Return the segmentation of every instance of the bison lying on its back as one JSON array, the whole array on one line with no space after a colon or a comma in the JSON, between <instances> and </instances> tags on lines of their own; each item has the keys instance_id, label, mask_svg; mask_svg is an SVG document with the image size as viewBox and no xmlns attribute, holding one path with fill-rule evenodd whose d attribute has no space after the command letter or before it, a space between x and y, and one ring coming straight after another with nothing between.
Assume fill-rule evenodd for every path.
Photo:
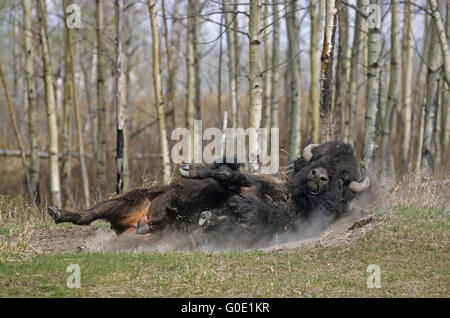
<instances>
[{"instance_id":1,"label":"bison lying on its back","mask_svg":"<svg viewBox=\"0 0 450 318\"><path fill-rule=\"evenodd\" d=\"M83 225L88 224L97 219L106 219L117 234L126 233L147 234L154 237L163 229L172 227L190 231L201 230L225 234L238 230L256 239L261 236L286 230L300 218L307 218L316 213L338 216L346 212L349 204L359 192L365 191L370 185L370 179L360 167L352 146L338 141L317 145L310 145L305 148L301 157L294 162L290 173L284 180L280 180L241 172L237 163L216 163L208 165L183 165L179 170L183 177L162 188L136 189L101 203L91 209L77 212L62 211L54 207L49 207L49 213L57 223L66 222Z\"/></svg>"}]
</instances>

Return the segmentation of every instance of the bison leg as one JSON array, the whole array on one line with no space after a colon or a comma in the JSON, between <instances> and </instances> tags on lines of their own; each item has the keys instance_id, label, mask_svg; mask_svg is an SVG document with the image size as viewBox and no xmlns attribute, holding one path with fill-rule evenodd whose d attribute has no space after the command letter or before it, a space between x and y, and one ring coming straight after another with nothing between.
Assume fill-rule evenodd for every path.
<instances>
[{"instance_id":1,"label":"bison leg","mask_svg":"<svg viewBox=\"0 0 450 318\"><path fill-rule=\"evenodd\" d=\"M108 204L102 203L90 209L74 212L58 209L57 207L53 206L48 207L48 213L53 219L57 224L67 222L72 223L78 225L87 225L98 219L103 218L103 214L107 211L108 208L112 207L112 202L107 202Z\"/></svg>"},{"instance_id":2,"label":"bison leg","mask_svg":"<svg viewBox=\"0 0 450 318\"><path fill-rule=\"evenodd\" d=\"M104 201L90 209L74 212L61 210L53 206L48 207L48 212L55 222L58 223L68 222L78 225L87 225L98 219L102 219L111 222L111 227L117 234L128 233L134 233L143 234L149 231L146 226L147 217L146 216L151 204L148 199L132 202L122 199Z\"/></svg>"},{"instance_id":3,"label":"bison leg","mask_svg":"<svg viewBox=\"0 0 450 318\"><path fill-rule=\"evenodd\" d=\"M183 177L187 178L200 179L213 178L219 181L223 184L233 185L240 187L247 187L255 185L255 181L253 177L247 174L243 173L238 170L227 164L196 165L183 164L180 168L180 173Z\"/></svg>"}]
</instances>

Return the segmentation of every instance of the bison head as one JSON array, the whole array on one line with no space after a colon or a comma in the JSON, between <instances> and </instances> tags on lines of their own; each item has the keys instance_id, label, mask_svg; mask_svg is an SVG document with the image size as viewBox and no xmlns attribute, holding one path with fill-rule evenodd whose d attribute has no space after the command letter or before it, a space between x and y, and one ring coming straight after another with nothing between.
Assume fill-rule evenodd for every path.
<instances>
[{"instance_id":1,"label":"bison head","mask_svg":"<svg viewBox=\"0 0 450 318\"><path fill-rule=\"evenodd\" d=\"M349 202L354 199L357 193L364 191L370 186L370 180L363 169L360 166L352 146L339 141L335 141L317 145L309 145L305 148L301 157L294 162L293 173L290 178L289 187L294 201L302 214L308 215L318 209L324 212L336 215L342 214L347 210Z\"/></svg>"}]
</instances>

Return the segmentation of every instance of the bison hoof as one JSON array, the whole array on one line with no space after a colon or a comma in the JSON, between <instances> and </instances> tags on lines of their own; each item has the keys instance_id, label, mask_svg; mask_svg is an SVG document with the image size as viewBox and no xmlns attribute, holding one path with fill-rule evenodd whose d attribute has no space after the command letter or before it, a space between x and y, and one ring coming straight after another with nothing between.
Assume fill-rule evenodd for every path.
<instances>
[{"instance_id":1,"label":"bison hoof","mask_svg":"<svg viewBox=\"0 0 450 318\"><path fill-rule=\"evenodd\" d=\"M189 178L191 177L190 165L188 164L183 164L179 169L180 174L184 177Z\"/></svg>"},{"instance_id":2,"label":"bison hoof","mask_svg":"<svg viewBox=\"0 0 450 318\"><path fill-rule=\"evenodd\" d=\"M200 215L199 221L199 225L205 227L207 227L209 225L210 221L212 215L210 211L203 211Z\"/></svg>"},{"instance_id":3,"label":"bison hoof","mask_svg":"<svg viewBox=\"0 0 450 318\"><path fill-rule=\"evenodd\" d=\"M57 207L53 206L49 206L47 211L50 216L52 217L55 222L59 220L61 216L61 212L59 211Z\"/></svg>"},{"instance_id":4,"label":"bison hoof","mask_svg":"<svg viewBox=\"0 0 450 318\"><path fill-rule=\"evenodd\" d=\"M147 224L146 224L142 226L137 228L136 230L136 234L140 234L141 235L146 234L150 232L150 226Z\"/></svg>"}]
</instances>

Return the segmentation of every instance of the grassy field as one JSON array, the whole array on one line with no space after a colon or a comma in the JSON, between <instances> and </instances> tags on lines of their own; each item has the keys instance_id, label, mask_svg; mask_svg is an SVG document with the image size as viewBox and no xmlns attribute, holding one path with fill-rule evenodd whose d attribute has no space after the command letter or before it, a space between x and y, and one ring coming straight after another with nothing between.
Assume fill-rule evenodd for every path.
<instances>
[{"instance_id":1,"label":"grassy field","mask_svg":"<svg viewBox=\"0 0 450 318\"><path fill-rule=\"evenodd\" d=\"M401 199L394 200L374 216L373 226L351 239L327 246L318 245L271 252L259 251L240 251L219 253L191 252L89 252L80 253L75 251L47 252L33 246L33 238L42 231L78 231L72 226L53 225L42 211L27 209L19 199L0 197L0 297L108 297L112 296L143 297L450 297L450 225L448 190L443 190L436 197ZM66 271L69 264L78 264L81 272L81 288L67 288L66 281L71 273ZM367 288L368 275L367 268L371 263L380 267L381 288ZM96 223L93 227L106 227L101 223Z\"/></svg>"}]
</instances>

